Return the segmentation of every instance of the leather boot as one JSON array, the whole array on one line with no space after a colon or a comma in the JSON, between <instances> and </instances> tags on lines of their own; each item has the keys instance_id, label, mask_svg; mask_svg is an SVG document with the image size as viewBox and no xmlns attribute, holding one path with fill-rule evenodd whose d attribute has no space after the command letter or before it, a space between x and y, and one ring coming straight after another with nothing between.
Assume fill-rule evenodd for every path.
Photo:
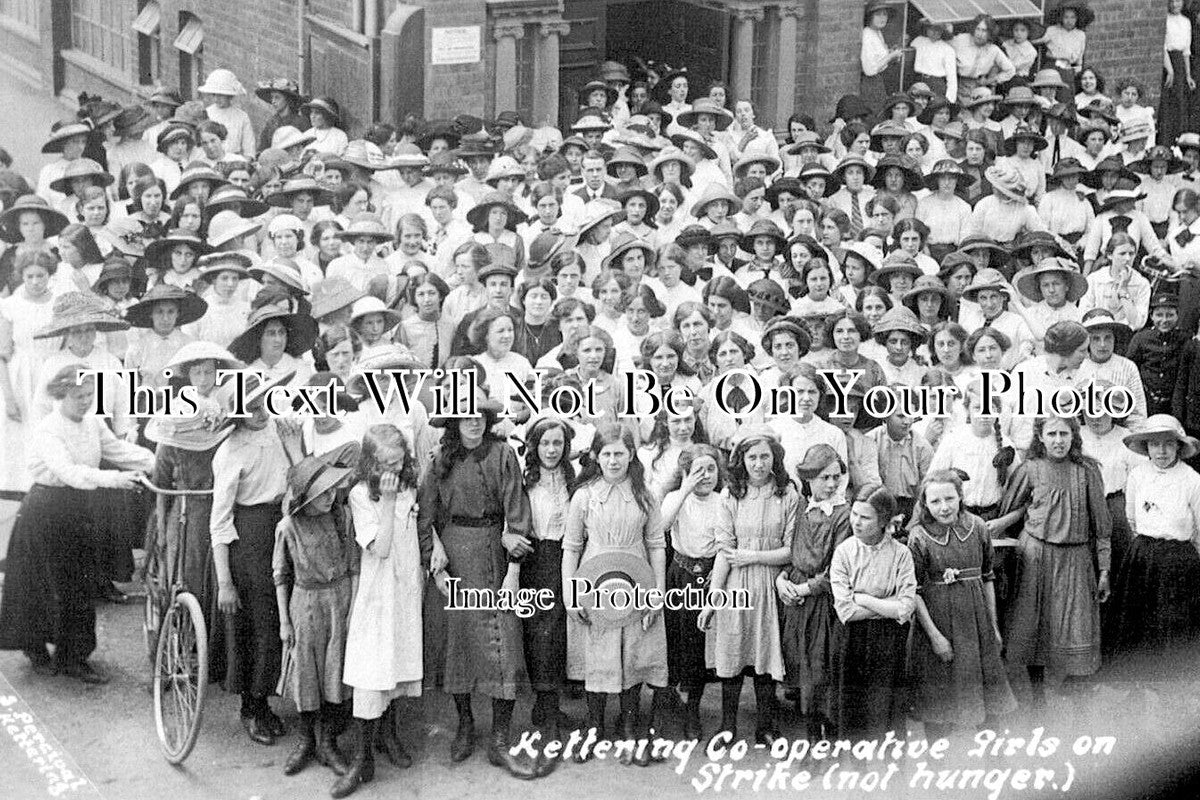
<instances>
[{"instance_id":1,"label":"leather boot","mask_svg":"<svg viewBox=\"0 0 1200 800\"><path fill-rule=\"evenodd\" d=\"M402 768L409 768L412 764L412 758L396 735L396 725L395 702L393 701L386 709L380 720L375 743L378 751L384 753L395 766Z\"/></svg>"},{"instance_id":2,"label":"leather boot","mask_svg":"<svg viewBox=\"0 0 1200 800\"><path fill-rule=\"evenodd\" d=\"M776 705L777 701L774 681L769 679L765 680L755 679L755 686L757 722L755 736L756 742L771 748L775 739L779 738L780 734L776 722Z\"/></svg>"},{"instance_id":3,"label":"leather boot","mask_svg":"<svg viewBox=\"0 0 1200 800\"><path fill-rule=\"evenodd\" d=\"M607 703L607 694L587 692L586 696L588 709L588 714L585 728L581 732L586 740L588 729L596 729L596 744L606 739L605 722L605 715ZM592 758L594 751L594 744L585 754L582 747L575 751L573 758L578 763L584 763Z\"/></svg>"},{"instance_id":4,"label":"leather boot","mask_svg":"<svg viewBox=\"0 0 1200 800\"><path fill-rule=\"evenodd\" d=\"M646 755L649 763L666 761L666 756L662 754L654 755L654 739L666 736L666 719L668 715L668 709L672 703L673 698L677 703L677 697L673 690L665 688L655 688L653 692L650 723L647 733L647 742Z\"/></svg>"},{"instance_id":5,"label":"leather boot","mask_svg":"<svg viewBox=\"0 0 1200 800\"><path fill-rule=\"evenodd\" d=\"M474 719L472 714L469 710L464 714L460 710L457 730L450 749L451 760L455 763L462 762L471 756L474 751L475 737Z\"/></svg>"},{"instance_id":6,"label":"leather boot","mask_svg":"<svg viewBox=\"0 0 1200 800\"><path fill-rule=\"evenodd\" d=\"M698 741L703 734L700 713L700 707L702 695L702 688L694 688L688 692L686 702L684 706L684 719L683 730L685 739Z\"/></svg>"},{"instance_id":7,"label":"leather boot","mask_svg":"<svg viewBox=\"0 0 1200 800\"><path fill-rule=\"evenodd\" d=\"M742 677L722 680L722 714L721 731L730 731L731 737L730 742L737 740L737 718L739 702L742 685Z\"/></svg>"},{"instance_id":8,"label":"leather boot","mask_svg":"<svg viewBox=\"0 0 1200 800\"><path fill-rule=\"evenodd\" d=\"M317 755L317 746L315 732L316 712L308 711L300 712L301 726L300 739L285 761L283 772L288 776L296 775L307 767Z\"/></svg>"},{"instance_id":9,"label":"leather boot","mask_svg":"<svg viewBox=\"0 0 1200 800\"><path fill-rule=\"evenodd\" d=\"M513 777L523 780L530 780L537 777L537 764L529 759L524 754L516 755L511 754L508 731L493 729L488 750L488 760L492 765L503 768Z\"/></svg>"},{"instance_id":10,"label":"leather boot","mask_svg":"<svg viewBox=\"0 0 1200 800\"><path fill-rule=\"evenodd\" d=\"M315 756L318 762L332 771L339 776L345 775L348 770L348 766L342 753L338 750L335 735L335 723L323 715L320 723L320 727L316 742Z\"/></svg>"},{"instance_id":11,"label":"leather boot","mask_svg":"<svg viewBox=\"0 0 1200 800\"><path fill-rule=\"evenodd\" d=\"M637 714L634 712L622 715L622 738L634 745L632 751L623 752L619 758L621 763L627 765L648 766L650 762L648 746L643 748L640 741L645 738L639 729L637 722Z\"/></svg>"},{"instance_id":12,"label":"leather boot","mask_svg":"<svg viewBox=\"0 0 1200 800\"><path fill-rule=\"evenodd\" d=\"M356 720L355 722L358 732L354 756L347 772L335 782L330 794L334 798L343 798L355 792L360 784L367 783L373 780L375 769L373 744L378 726L378 720Z\"/></svg>"}]
</instances>

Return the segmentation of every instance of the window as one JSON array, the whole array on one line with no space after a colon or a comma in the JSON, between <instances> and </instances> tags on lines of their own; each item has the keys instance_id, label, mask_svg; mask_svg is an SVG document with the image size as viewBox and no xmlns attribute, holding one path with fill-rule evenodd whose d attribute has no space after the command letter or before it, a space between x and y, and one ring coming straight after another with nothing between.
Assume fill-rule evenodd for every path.
<instances>
[{"instance_id":1,"label":"window","mask_svg":"<svg viewBox=\"0 0 1200 800\"><path fill-rule=\"evenodd\" d=\"M123 73L128 71L127 57L129 20L127 15L128 5L118 0L71 0L71 42L73 48Z\"/></svg>"},{"instance_id":2,"label":"window","mask_svg":"<svg viewBox=\"0 0 1200 800\"><path fill-rule=\"evenodd\" d=\"M772 63L770 42L778 37L774 29L772 15L767 15L763 20L759 20L754 23L751 64L751 101L758 114L762 115L767 109L768 93L772 83L769 73Z\"/></svg>"},{"instance_id":3,"label":"window","mask_svg":"<svg viewBox=\"0 0 1200 800\"><path fill-rule=\"evenodd\" d=\"M131 26L137 35L138 69L138 83L144 86L158 85L161 72L161 8L157 0L149 0L143 4L139 13Z\"/></svg>"},{"instance_id":4,"label":"window","mask_svg":"<svg viewBox=\"0 0 1200 800\"><path fill-rule=\"evenodd\" d=\"M0 0L0 16L27 28L36 33L39 26L39 0Z\"/></svg>"},{"instance_id":5,"label":"window","mask_svg":"<svg viewBox=\"0 0 1200 800\"><path fill-rule=\"evenodd\" d=\"M525 25L525 35L516 41L516 95L517 107L513 109L496 109L496 114L505 111L516 111L522 120L531 121L533 114L533 96L535 53L537 44L538 30L537 25Z\"/></svg>"},{"instance_id":6,"label":"window","mask_svg":"<svg viewBox=\"0 0 1200 800\"><path fill-rule=\"evenodd\" d=\"M203 48L204 32L200 19L187 12L179 12L179 33L174 42L174 46L179 52L179 65L180 89L184 99L192 99L195 89L203 78Z\"/></svg>"}]
</instances>

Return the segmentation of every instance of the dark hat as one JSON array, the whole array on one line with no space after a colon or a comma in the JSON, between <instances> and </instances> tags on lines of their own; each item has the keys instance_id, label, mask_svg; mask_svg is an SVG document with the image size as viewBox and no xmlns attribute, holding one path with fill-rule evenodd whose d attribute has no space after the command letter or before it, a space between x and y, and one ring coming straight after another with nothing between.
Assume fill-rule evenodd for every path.
<instances>
[{"instance_id":1,"label":"dark hat","mask_svg":"<svg viewBox=\"0 0 1200 800\"><path fill-rule=\"evenodd\" d=\"M467 220L475 229L481 229L485 227L490 209L494 207L502 207L508 212L507 229L515 231L518 225L526 220L526 216L515 204L508 195L498 191L490 191L482 197L478 203L467 212Z\"/></svg>"},{"instance_id":2,"label":"dark hat","mask_svg":"<svg viewBox=\"0 0 1200 800\"><path fill-rule=\"evenodd\" d=\"M1055 253L1063 258L1071 258L1072 254L1065 250L1057 236L1047 231L1028 231L1022 233L1012 245L1011 254L1016 258L1027 259L1031 257L1032 248L1038 246L1052 249Z\"/></svg>"},{"instance_id":3,"label":"dark hat","mask_svg":"<svg viewBox=\"0 0 1200 800\"><path fill-rule=\"evenodd\" d=\"M784 152L790 155L798 154L802 150L808 148L813 148L819 153L829 153L830 149L822 142L818 134L812 131L801 131L793 140L791 144L784 148Z\"/></svg>"},{"instance_id":4,"label":"dark hat","mask_svg":"<svg viewBox=\"0 0 1200 800\"><path fill-rule=\"evenodd\" d=\"M766 307L773 312L773 316L779 316L787 314L791 308L786 292L777 281L764 277L754 281L747 287L746 292L750 300Z\"/></svg>"},{"instance_id":5,"label":"dark hat","mask_svg":"<svg viewBox=\"0 0 1200 800\"><path fill-rule=\"evenodd\" d=\"M772 221L767 219L758 219L752 225L748 231L741 237L740 244L741 249L748 253L754 253L754 240L760 236L766 236L775 240L777 245L777 253L784 253L787 246L787 238L783 231Z\"/></svg>"},{"instance_id":6,"label":"dark hat","mask_svg":"<svg viewBox=\"0 0 1200 800\"><path fill-rule=\"evenodd\" d=\"M771 342L775 335L782 332L791 334L797 341L801 357L807 354L812 345L812 339L807 327L798 319L789 316L785 316L773 320L768 324L762 335L760 342L765 352L769 353L771 349Z\"/></svg>"},{"instance_id":7,"label":"dark hat","mask_svg":"<svg viewBox=\"0 0 1200 800\"><path fill-rule=\"evenodd\" d=\"M943 96L935 96L929 100L926 106L917 116L918 122L924 125L932 125L933 117L940 109L949 109L952 121L957 116L958 106L948 100Z\"/></svg>"},{"instance_id":8,"label":"dark hat","mask_svg":"<svg viewBox=\"0 0 1200 800\"><path fill-rule=\"evenodd\" d=\"M1084 296L1089 288L1086 278L1078 271L1076 263L1063 257L1050 257L1043 260L1033 267L1017 274L1014 281L1016 289L1035 302L1043 301L1043 297L1039 284L1039 275L1053 273L1064 274L1068 283L1067 302L1074 303Z\"/></svg>"},{"instance_id":9,"label":"dark hat","mask_svg":"<svg viewBox=\"0 0 1200 800\"><path fill-rule=\"evenodd\" d=\"M428 151L436 139L444 139L452 150L457 147L462 136L454 127L453 120L434 120L426 123L422 134L416 141L417 146L423 151Z\"/></svg>"},{"instance_id":10,"label":"dark hat","mask_svg":"<svg viewBox=\"0 0 1200 800\"><path fill-rule=\"evenodd\" d=\"M676 123L681 126L690 128L696 125L700 115L706 114L714 117L717 131L724 131L733 121L733 115L726 109L709 98L702 97L696 100L689 111L683 112L676 117Z\"/></svg>"},{"instance_id":11,"label":"dark hat","mask_svg":"<svg viewBox=\"0 0 1200 800\"><path fill-rule=\"evenodd\" d=\"M273 193L265 198L269 206L281 208L290 208L294 197L300 193L309 193L313 198L314 205L319 206L329 205L333 199L332 194L318 183L315 179L309 176L302 176L285 181L281 189Z\"/></svg>"},{"instance_id":12,"label":"dark hat","mask_svg":"<svg viewBox=\"0 0 1200 800\"><path fill-rule=\"evenodd\" d=\"M1115 189L1110 192L1099 205L1096 213L1101 213L1111 210L1118 205L1123 203L1130 202L1136 203L1146 198L1146 193L1133 189Z\"/></svg>"},{"instance_id":13,"label":"dark hat","mask_svg":"<svg viewBox=\"0 0 1200 800\"><path fill-rule=\"evenodd\" d=\"M1057 119L1068 125L1076 124L1077 118L1076 108L1073 104L1059 103L1053 103L1049 108L1043 111L1044 116L1051 119Z\"/></svg>"},{"instance_id":14,"label":"dark hat","mask_svg":"<svg viewBox=\"0 0 1200 800\"><path fill-rule=\"evenodd\" d=\"M813 161L804 165L799 172L797 178L804 183L813 178L821 178L826 181L826 185L823 197L828 197L837 192L841 185L840 179L827 169L819 161Z\"/></svg>"},{"instance_id":15,"label":"dark hat","mask_svg":"<svg viewBox=\"0 0 1200 800\"><path fill-rule=\"evenodd\" d=\"M925 187L932 191L936 191L938 187L938 178L945 175L960 178L966 174L960 165L952 159L943 159L936 162L924 180Z\"/></svg>"},{"instance_id":16,"label":"dark hat","mask_svg":"<svg viewBox=\"0 0 1200 800\"><path fill-rule=\"evenodd\" d=\"M1171 308L1179 308L1179 300L1178 295L1172 292L1167 292L1163 291L1155 294L1150 301L1150 308L1153 309L1162 307Z\"/></svg>"},{"instance_id":17,"label":"dark hat","mask_svg":"<svg viewBox=\"0 0 1200 800\"><path fill-rule=\"evenodd\" d=\"M884 120L873 127L870 132L870 147L872 151L880 152L884 151L883 138L904 138L913 132L902 123L889 120Z\"/></svg>"},{"instance_id":18,"label":"dark hat","mask_svg":"<svg viewBox=\"0 0 1200 800\"><path fill-rule=\"evenodd\" d=\"M839 98L836 105L834 116L829 119L829 123L834 123L838 118L847 121L858 118L868 118L872 116L873 111L858 94L848 94Z\"/></svg>"},{"instance_id":19,"label":"dark hat","mask_svg":"<svg viewBox=\"0 0 1200 800\"><path fill-rule=\"evenodd\" d=\"M180 327L199 320L208 309L208 303L193 292L169 284L159 283L153 287L136 303L127 309L125 319L134 328L153 328L152 312L155 305L160 302L174 302L180 307L176 325Z\"/></svg>"},{"instance_id":20,"label":"dark hat","mask_svg":"<svg viewBox=\"0 0 1200 800\"><path fill-rule=\"evenodd\" d=\"M318 334L317 322L308 314L291 312L277 305L266 304L252 310L248 318L246 329L231 342L228 348L230 353L249 365L261 356L261 336L266 325L270 320L277 319L281 321L287 330L287 343L284 351L289 355L297 357L312 349Z\"/></svg>"},{"instance_id":21,"label":"dark hat","mask_svg":"<svg viewBox=\"0 0 1200 800\"><path fill-rule=\"evenodd\" d=\"M197 162L188 165L181 175L178 185L170 194L169 199L176 200L186 193L191 184L202 181L208 182L214 191L217 187L228 184L227 179L206 164Z\"/></svg>"},{"instance_id":22,"label":"dark hat","mask_svg":"<svg viewBox=\"0 0 1200 800\"><path fill-rule=\"evenodd\" d=\"M773 209L777 209L779 202L779 196L782 192L786 191L793 194L798 197L802 197L806 196L803 185L799 179L794 177L783 177L774 181L765 189L765 198Z\"/></svg>"},{"instance_id":23,"label":"dark hat","mask_svg":"<svg viewBox=\"0 0 1200 800\"><path fill-rule=\"evenodd\" d=\"M588 98L593 91L604 91L606 94L606 107L612 106L616 102L618 95L618 91L603 80L594 80L588 82L579 90L578 97L580 106L586 106L588 102Z\"/></svg>"},{"instance_id":24,"label":"dark hat","mask_svg":"<svg viewBox=\"0 0 1200 800\"><path fill-rule=\"evenodd\" d=\"M918 313L917 304L918 298L923 294L933 293L939 295L941 299L941 308L939 313L944 315L949 313L951 306L951 294L939 277L930 275L922 275L914 281L912 288L902 296L902 303L914 312Z\"/></svg>"},{"instance_id":25,"label":"dark hat","mask_svg":"<svg viewBox=\"0 0 1200 800\"><path fill-rule=\"evenodd\" d=\"M114 254L110 254L103 264L102 269L92 287L92 291L98 295L102 295L106 284L114 280L132 280L132 268L130 264L124 257Z\"/></svg>"},{"instance_id":26,"label":"dark hat","mask_svg":"<svg viewBox=\"0 0 1200 800\"><path fill-rule=\"evenodd\" d=\"M675 238L675 243L684 248L687 248L697 244L703 244L708 247L712 237L709 230L702 225L692 224L684 227Z\"/></svg>"},{"instance_id":27,"label":"dark hat","mask_svg":"<svg viewBox=\"0 0 1200 800\"><path fill-rule=\"evenodd\" d=\"M918 163L910 157L902 154L898 155L889 154L884 156L878 161L871 184L877 188L886 188L886 177L890 169L900 169L904 175L905 189L910 192L915 192L925 188L925 182Z\"/></svg>"},{"instance_id":28,"label":"dark hat","mask_svg":"<svg viewBox=\"0 0 1200 800\"><path fill-rule=\"evenodd\" d=\"M451 152L440 152L429 157L429 164L423 168L423 175L430 176L439 172L444 172L454 175L465 175L468 171Z\"/></svg>"},{"instance_id":29,"label":"dark hat","mask_svg":"<svg viewBox=\"0 0 1200 800\"><path fill-rule=\"evenodd\" d=\"M1152 148L1139 160L1128 165L1135 173L1150 174L1152 162L1163 161L1167 163L1167 174L1175 174L1186 170L1186 165L1182 160L1175 157L1171 149L1164 145L1159 145Z\"/></svg>"},{"instance_id":30,"label":"dark hat","mask_svg":"<svg viewBox=\"0 0 1200 800\"><path fill-rule=\"evenodd\" d=\"M473 411L475 416L482 415L485 419L489 428L496 423L503 408L500 402L487 396L480 390L472 397L458 397L459 403L453 415L434 415L430 420L430 426L437 428L445 428Z\"/></svg>"},{"instance_id":31,"label":"dark hat","mask_svg":"<svg viewBox=\"0 0 1200 800\"><path fill-rule=\"evenodd\" d=\"M492 257L492 261L477 271L477 277L480 282L484 282L493 275L506 275L514 281L519 273L514 263L515 259L512 249L504 245L487 245L488 252ZM496 247L503 248L508 252L502 257L497 251Z\"/></svg>"},{"instance_id":32,"label":"dark hat","mask_svg":"<svg viewBox=\"0 0 1200 800\"><path fill-rule=\"evenodd\" d=\"M320 456L308 456L290 468L287 475L289 498L287 509L288 515L297 515L307 505L330 490L348 487L354 480L360 446L358 442L348 442L335 450ZM327 385L337 377L330 375L321 385Z\"/></svg>"},{"instance_id":33,"label":"dark hat","mask_svg":"<svg viewBox=\"0 0 1200 800\"><path fill-rule=\"evenodd\" d=\"M895 92L890 95L879 112L879 118L885 118L890 117L890 112L898 105L903 104L908 106L910 116L915 108L912 97L908 93L900 92Z\"/></svg>"},{"instance_id":34,"label":"dark hat","mask_svg":"<svg viewBox=\"0 0 1200 800\"><path fill-rule=\"evenodd\" d=\"M803 480L813 480L831 464L839 462L840 457L833 447L825 443L818 443L809 447L800 463L796 465L795 470L798 477Z\"/></svg>"},{"instance_id":35,"label":"dark hat","mask_svg":"<svg viewBox=\"0 0 1200 800\"><path fill-rule=\"evenodd\" d=\"M1033 143L1035 154L1046 148L1048 143L1037 131L1026 125L1020 125L1004 143L1005 154L1011 156L1016 153L1016 144L1020 141L1028 141Z\"/></svg>"},{"instance_id":36,"label":"dark hat","mask_svg":"<svg viewBox=\"0 0 1200 800\"><path fill-rule=\"evenodd\" d=\"M540 233L529 246L527 257L527 264L532 269L537 269L545 265L566 246L569 238L555 228Z\"/></svg>"},{"instance_id":37,"label":"dark hat","mask_svg":"<svg viewBox=\"0 0 1200 800\"><path fill-rule=\"evenodd\" d=\"M331 122L334 127L338 127L341 122L341 113L339 104L332 97L316 97L305 103L301 107L302 110L308 111L317 110L322 112L331 119Z\"/></svg>"},{"instance_id":38,"label":"dark hat","mask_svg":"<svg viewBox=\"0 0 1200 800\"><path fill-rule=\"evenodd\" d=\"M622 191L617 200L623 207L629 199L636 197L640 197L647 203L647 211L645 217L648 220L652 220L657 214L660 206L660 202L657 196L651 191L647 189L639 187L635 187ZM731 214L736 212L731 210ZM738 206L740 209L740 200Z\"/></svg>"},{"instance_id":39,"label":"dark hat","mask_svg":"<svg viewBox=\"0 0 1200 800\"><path fill-rule=\"evenodd\" d=\"M170 231L162 238L153 241L146 246L144 255L148 264L155 267L164 268L169 268L170 264L166 263L174 247L178 245L186 245L194 250L198 257L207 254L212 248L197 235L179 229L175 229Z\"/></svg>"},{"instance_id":40,"label":"dark hat","mask_svg":"<svg viewBox=\"0 0 1200 800\"><path fill-rule=\"evenodd\" d=\"M1102 186L1102 173L1115 171L1119 173L1119 181L1126 181L1134 185L1140 185L1140 179L1136 173L1129 169L1119 155L1114 155L1105 158L1098 163L1094 169L1083 176L1081 183L1090 188L1099 190Z\"/></svg>"},{"instance_id":41,"label":"dark hat","mask_svg":"<svg viewBox=\"0 0 1200 800\"><path fill-rule=\"evenodd\" d=\"M843 183L845 183L844 173L846 168L850 166L859 166L863 168L865 175L865 180L868 184L873 179L875 172L874 167L862 157L855 154L848 154L837 164L832 173Z\"/></svg>"},{"instance_id":42,"label":"dark hat","mask_svg":"<svg viewBox=\"0 0 1200 800\"><path fill-rule=\"evenodd\" d=\"M301 96L298 84L292 78L278 77L273 79L258 82L254 91L255 95L265 102L270 102L271 93L277 92L298 100Z\"/></svg>"},{"instance_id":43,"label":"dark hat","mask_svg":"<svg viewBox=\"0 0 1200 800\"><path fill-rule=\"evenodd\" d=\"M11 244L17 244L23 241L19 228L19 219L22 212L30 211L38 214L42 219L45 227L44 236L47 238L58 235L69 223L65 215L51 208L48 202L40 196L35 194L22 195L12 206L0 213L0 239Z\"/></svg>"},{"instance_id":44,"label":"dark hat","mask_svg":"<svg viewBox=\"0 0 1200 800\"><path fill-rule=\"evenodd\" d=\"M1063 178L1072 175L1082 176L1087 175L1089 171L1085 168L1079 160L1073 157L1068 157L1059 160L1055 165L1052 173L1047 176L1047 184L1057 184Z\"/></svg>"},{"instance_id":45,"label":"dark hat","mask_svg":"<svg viewBox=\"0 0 1200 800\"><path fill-rule=\"evenodd\" d=\"M900 249L888 254L881 266L870 275L869 280L876 285L887 289L890 284L883 282L898 274L907 274L915 281L924 274L913 257Z\"/></svg>"}]
</instances>

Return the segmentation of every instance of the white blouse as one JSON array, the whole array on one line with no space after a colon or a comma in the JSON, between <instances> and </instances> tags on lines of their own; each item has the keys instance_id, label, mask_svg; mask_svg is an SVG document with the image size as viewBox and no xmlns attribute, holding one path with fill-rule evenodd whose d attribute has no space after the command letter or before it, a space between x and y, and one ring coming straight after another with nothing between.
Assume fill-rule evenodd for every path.
<instances>
[{"instance_id":1,"label":"white blouse","mask_svg":"<svg viewBox=\"0 0 1200 800\"><path fill-rule=\"evenodd\" d=\"M128 471L152 472L154 465L154 455L146 449L117 438L98 417L87 415L75 423L56 409L35 426L29 441L28 467L33 483L57 487L69 487L86 490L116 487L121 473L114 470L101 470L99 466L102 459Z\"/></svg>"},{"instance_id":2,"label":"white blouse","mask_svg":"<svg viewBox=\"0 0 1200 800\"><path fill-rule=\"evenodd\" d=\"M1165 540L1191 542L1200 551L1200 475L1185 464L1178 462L1166 470L1160 469L1147 460L1131 471L1126 487L1126 512L1132 528L1139 535Z\"/></svg>"},{"instance_id":3,"label":"white blouse","mask_svg":"<svg viewBox=\"0 0 1200 800\"><path fill-rule=\"evenodd\" d=\"M1192 25L1188 18L1182 14L1168 14L1166 21L1166 30L1164 38L1164 49L1169 52L1174 51L1186 53L1190 53L1192 34Z\"/></svg>"}]
</instances>

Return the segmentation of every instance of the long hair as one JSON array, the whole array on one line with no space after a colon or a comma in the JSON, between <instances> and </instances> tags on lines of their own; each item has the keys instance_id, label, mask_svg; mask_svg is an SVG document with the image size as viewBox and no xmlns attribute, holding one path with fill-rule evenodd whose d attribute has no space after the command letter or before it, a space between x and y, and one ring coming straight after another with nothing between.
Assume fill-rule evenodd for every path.
<instances>
[{"instance_id":1,"label":"long hair","mask_svg":"<svg viewBox=\"0 0 1200 800\"><path fill-rule=\"evenodd\" d=\"M721 492L728 478L726 461L724 453L712 444L697 443L688 446L680 454L677 468L671 479L666 486L667 493L679 490L682 485L684 476L690 472L695 461L702 457L708 457L713 459L717 467L717 483L713 491L717 493Z\"/></svg>"},{"instance_id":2,"label":"long hair","mask_svg":"<svg viewBox=\"0 0 1200 800\"><path fill-rule=\"evenodd\" d=\"M647 445L654 453L651 462L651 468L655 467L670 444L670 436L668 424L670 416L665 409L655 415L654 424ZM694 444L708 444L709 440L701 419L699 415L693 415L694 426L690 441Z\"/></svg>"},{"instance_id":3,"label":"long hair","mask_svg":"<svg viewBox=\"0 0 1200 800\"><path fill-rule=\"evenodd\" d=\"M770 437L757 435L744 438L734 447L729 460L729 494L739 500L745 498L749 485L749 478L744 459L747 451L761 443L767 443L773 456L772 473L776 496L784 496L791 484L784 462L784 449L777 439Z\"/></svg>"},{"instance_id":4,"label":"long hair","mask_svg":"<svg viewBox=\"0 0 1200 800\"><path fill-rule=\"evenodd\" d=\"M441 443L441 451L437 461L437 476L442 480L447 479L456 464L466 458L471 451L464 446L462 441L459 420L453 419L445 426ZM492 411L482 411L485 421L485 429L482 441L478 448L485 450L494 445L504 443L493 430L498 418Z\"/></svg>"},{"instance_id":5,"label":"long hair","mask_svg":"<svg viewBox=\"0 0 1200 800\"><path fill-rule=\"evenodd\" d=\"M556 418L543 418L534 424L527 434L525 456L526 464L524 476L526 489L531 489L541 481L542 467L538 453L540 443L545 434L556 428L563 430L564 443L563 452L558 463L555 467L561 474L567 486L571 485L575 478L575 470L570 458L572 441L574 432L571 426L564 420Z\"/></svg>"},{"instance_id":6,"label":"long hair","mask_svg":"<svg viewBox=\"0 0 1200 800\"><path fill-rule=\"evenodd\" d=\"M83 223L73 223L66 226L59 234L59 241L66 241L74 246L79 252L83 265L102 263L104 259L92 233Z\"/></svg>"},{"instance_id":7,"label":"long hair","mask_svg":"<svg viewBox=\"0 0 1200 800\"><path fill-rule=\"evenodd\" d=\"M926 503L926 490L930 485L939 484L950 484L954 486L960 500L959 515L960 520L965 509L962 477L954 469L942 469L929 472L921 483L914 508L917 522L926 526L936 521Z\"/></svg>"},{"instance_id":8,"label":"long hair","mask_svg":"<svg viewBox=\"0 0 1200 800\"><path fill-rule=\"evenodd\" d=\"M605 423L598 428L589 451L589 457L583 467L571 491L572 496L582 488L603 479L599 458L600 453L606 446L620 442L629 451L630 459L627 476L632 486L636 503L643 512L649 514L654 502L645 483L644 469L636 453L636 449L632 433L628 428L618 423Z\"/></svg>"},{"instance_id":9,"label":"long hair","mask_svg":"<svg viewBox=\"0 0 1200 800\"><path fill-rule=\"evenodd\" d=\"M380 453L390 450L401 450L404 454L404 466L399 473L400 489L416 488L416 468L414 460L413 450L402 432L392 424L377 424L369 427L364 436L355 476L356 482L366 482L371 500L378 503L380 496L380 481L383 471L380 467Z\"/></svg>"},{"instance_id":10,"label":"long hair","mask_svg":"<svg viewBox=\"0 0 1200 800\"><path fill-rule=\"evenodd\" d=\"M1042 438L1046 424L1051 421L1058 420L1068 425L1072 435L1072 441L1068 451L1067 460L1084 465L1090 464L1098 467L1098 463L1091 457L1084 455L1082 448L1081 427L1078 419L1074 417L1039 417L1034 421L1033 432L1033 439L1027 452L1027 460L1048 459L1047 453Z\"/></svg>"}]
</instances>

